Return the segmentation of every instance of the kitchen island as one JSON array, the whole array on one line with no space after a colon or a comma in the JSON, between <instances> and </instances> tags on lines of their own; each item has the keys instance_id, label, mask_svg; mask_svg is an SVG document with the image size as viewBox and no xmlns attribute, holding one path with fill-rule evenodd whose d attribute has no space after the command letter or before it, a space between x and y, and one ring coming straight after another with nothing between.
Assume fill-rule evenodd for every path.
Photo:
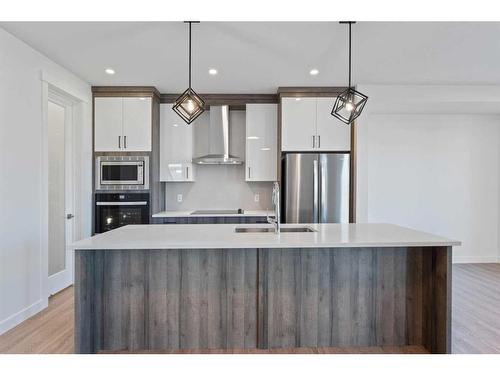
<instances>
[{"instance_id":1,"label":"kitchen island","mask_svg":"<svg viewBox=\"0 0 500 375\"><path fill-rule=\"evenodd\" d=\"M269 227L261 224L208 224L180 225L130 225L80 241L75 244L75 348L77 353L94 353L102 351L156 351L182 349L224 348L228 349L314 347L418 347L431 353L449 353L451 342L451 248L461 243L449 239L389 224L307 224L314 232L258 233L235 233L235 227ZM283 225L284 230L301 225Z\"/></svg>"}]
</instances>

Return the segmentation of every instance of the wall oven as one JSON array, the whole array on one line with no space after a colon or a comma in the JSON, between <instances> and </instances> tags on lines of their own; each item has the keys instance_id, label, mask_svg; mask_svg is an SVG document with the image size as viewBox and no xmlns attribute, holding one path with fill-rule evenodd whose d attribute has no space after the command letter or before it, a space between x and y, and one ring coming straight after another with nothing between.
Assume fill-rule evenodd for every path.
<instances>
[{"instance_id":1,"label":"wall oven","mask_svg":"<svg viewBox=\"0 0 500 375\"><path fill-rule=\"evenodd\" d=\"M134 224L149 224L149 193L96 193L95 206L95 233L102 233L125 225Z\"/></svg>"},{"instance_id":2,"label":"wall oven","mask_svg":"<svg viewBox=\"0 0 500 375\"><path fill-rule=\"evenodd\" d=\"M96 190L149 190L149 156L100 156L96 158Z\"/></svg>"}]
</instances>

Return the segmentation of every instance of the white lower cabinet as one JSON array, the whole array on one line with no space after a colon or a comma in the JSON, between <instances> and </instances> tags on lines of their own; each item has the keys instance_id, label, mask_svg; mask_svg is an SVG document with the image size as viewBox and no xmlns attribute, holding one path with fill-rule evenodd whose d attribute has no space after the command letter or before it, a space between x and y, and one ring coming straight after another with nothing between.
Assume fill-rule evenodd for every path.
<instances>
[{"instance_id":1,"label":"white lower cabinet","mask_svg":"<svg viewBox=\"0 0 500 375\"><path fill-rule=\"evenodd\" d=\"M246 181L277 181L277 104L246 104L246 155L245 160L246 174Z\"/></svg>"},{"instance_id":2,"label":"white lower cabinet","mask_svg":"<svg viewBox=\"0 0 500 375\"><path fill-rule=\"evenodd\" d=\"M171 182L191 182L195 181L195 166L192 162L193 152L193 127L196 126L196 121L189 125L184 122L172 109L172 104L160 104L160 181Z\"/></svg>"}]
</instances>

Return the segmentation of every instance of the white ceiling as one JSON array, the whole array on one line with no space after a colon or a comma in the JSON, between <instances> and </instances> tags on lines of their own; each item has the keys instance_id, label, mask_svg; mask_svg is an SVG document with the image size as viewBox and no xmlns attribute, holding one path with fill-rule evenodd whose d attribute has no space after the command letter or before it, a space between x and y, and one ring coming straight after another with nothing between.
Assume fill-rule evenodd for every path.
<instances>
[{"instance_id":1,"label":"white ceiling","mask_svg":"<svg viewBox=\"0 0 500 375\"><path fill-rule=\"evenodd\" d=\"M274 93L278 86L338 86L347 84L347 27L337 23L285 22L281 23L257 22L204 22L193 26L193 88L200 93ZM2 27L93 85L155 85L162 93L178 93L187 87L187 26L181 22L113 22L93 23L20 22L8 23L2 22ZM362 22L353 26L353 79L356 84L500 84L500 23L410 23ZM112 67L117 71L113 77L104 73L105 67ZM214 67L220 72L216 77L209 76L208 69ZM319 68L319 76L309 76L310 68Z\"/></svg>"}]
</instances>

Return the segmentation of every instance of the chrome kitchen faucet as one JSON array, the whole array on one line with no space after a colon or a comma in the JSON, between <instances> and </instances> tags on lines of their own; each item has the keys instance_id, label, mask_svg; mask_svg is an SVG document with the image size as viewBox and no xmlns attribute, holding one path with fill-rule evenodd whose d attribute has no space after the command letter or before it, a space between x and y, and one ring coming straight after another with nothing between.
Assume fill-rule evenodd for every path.
<instances>
[{"instance_id":1,"label":"chrome kitchen faucet","mask_svg":"<svg viewBox=\"0 0 500 375\"><path fill-rule=\"evenodd\" d=\"M273 224L275 229L275 233L278 234L280 233L280 192L279 183L274 181L274 185L272 195L272 201L274 208L275 213L274 218L269 217L269 215L267 215L267 219L268 223Z\"/></svg>"}]
</instances>

